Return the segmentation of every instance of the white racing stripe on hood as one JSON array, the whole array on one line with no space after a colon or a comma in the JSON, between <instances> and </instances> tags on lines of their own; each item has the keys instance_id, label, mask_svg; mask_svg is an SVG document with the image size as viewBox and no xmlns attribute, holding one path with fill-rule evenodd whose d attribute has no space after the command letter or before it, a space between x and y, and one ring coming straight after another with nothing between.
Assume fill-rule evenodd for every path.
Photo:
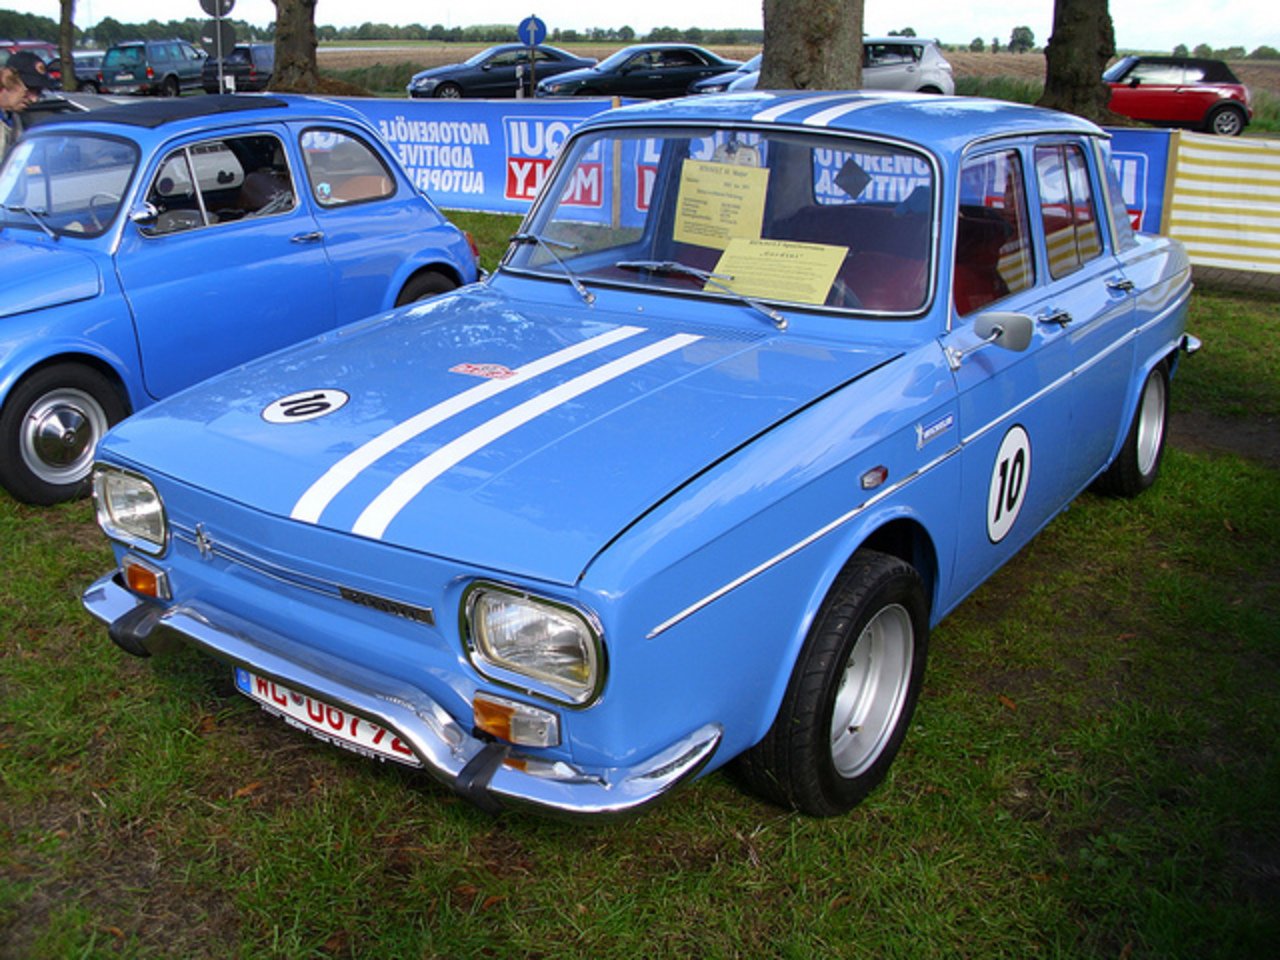
<instances>
[{"instance_id":1,"label":"white racing stripe on hood","mask_svg":"<svg viewBox=\"0 0 1280 960\"><path fill-rule=\"evenodd\" d=\"M642 332L645 328L633 326L623 326L558 351L517 368L512 377L487 381L437 404L394 426L345 456L321 476L298 500L291 513L292 519L316 524L330 502L361 473L380 458L434 426L492 397L542 374Z\"/></svg>"},{"instance_id":2,"label":"white racing stripe on hood","mask_svg":"<svg viewBox=\"0 0 1280 960\"><path fill-rule=\"evenodd\" d=\"M351 532L378 540L401 510L433 480L464 459L517 428L595 388L603 385L633 370L701 339L699 335L682 334L672 336L622 357L564 383L515 407L448 443L410 468L374 499L358 518Z\"/></svg>"}]
</instances>

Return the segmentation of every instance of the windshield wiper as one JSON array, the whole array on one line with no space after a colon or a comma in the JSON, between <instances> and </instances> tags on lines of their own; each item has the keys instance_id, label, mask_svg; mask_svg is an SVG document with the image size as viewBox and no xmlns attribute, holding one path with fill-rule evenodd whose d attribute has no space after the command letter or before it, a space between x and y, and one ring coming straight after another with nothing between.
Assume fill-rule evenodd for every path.
<instances>
[{"instance_id":1,"label":"windshield wiper","mask_svg":"<svg viewBox=\"0 0 1280 960\"><path fill-rule=\"evenodd\" d=\"M57 240L60 236L45 220L46 215L43 211L39 211L19 205L4 205L5 210L11 212L25 214L34 222L51 238Z\"/></svg>"},{"instance_id":2,"label":"windshield wiper","mask_svg":"<svg viewBox=\"0 0 1280 960\"><path fill-rule=\"evenodd\" d=\"M671 273L693 277L732 295L767 317L779 331L787 330L788 320L778 311L751 297L734 290L723 281L733 281L733 275L719 274L693 267L677 261L639 260L624 260L614 263L615 268L655 273Z\"/></svg>"},{"instance_id":3,"label":"windshield wiper","mask_svg":"<svg viewBox=\"0 0 1280 960\"><path fill-rule=\"evenodd\" d=\"M585 303L589 305L594 304L596 297L581 282L572 270L556 251L556 247L576 253L580 248L574 244L557 240L549 240L538 234L525 232L513 235L510 239L512 243L535 243L547 252L557 263L563 271L575 290Z\"/></svg>"}]
</instances>

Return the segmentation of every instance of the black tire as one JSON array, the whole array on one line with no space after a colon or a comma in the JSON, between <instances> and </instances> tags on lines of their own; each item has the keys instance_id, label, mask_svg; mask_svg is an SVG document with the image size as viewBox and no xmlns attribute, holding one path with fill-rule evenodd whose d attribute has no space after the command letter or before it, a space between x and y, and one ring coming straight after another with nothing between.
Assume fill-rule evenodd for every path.
<instances>
[{"instance_id":1,"label":"black tire","mask_svg":"<svg viewBox=\"0 0 1280 960\"><path fill-rule=\"evenodd\" d=\"M459 99L463 96L461 88L456 83L443 83L437 87L434 93L434 98L451 99Z\"/></svg>"},{"instance_id":2,"label":"black tire","mask_svg":"<svg viewBox=\"0 0 1280 960\"><path fill-rule=\"evenodd\" d=\"M80 496L87 492L96 445L108 428L128 415L126 404L112 383L99 372L79 364L63 363L40 370L21 381L9 395L0 414L0 482L15 498L31 504L47 505Z\"/></svg>"},{"instance_id":3,"label":"black tire","mask_svg":"<svg viewBox=\"0 0 1280 960\"><path fill-rule=\"evenodd\" d=\"M928 641L928 603L922 583L914 568L896 557L870 550L859 550L841 574L823 604L796 663L777 717L761 742L736 759L737 770L749 788L771 801L818 817L846 813L883 780L906 735L923 680Z\"/></svg>"},{"instance_id":4,"label":"black tire","mask_svg":"<svg viewBox=\"0 0 1280 960\"><path fill-rule=\"evenodd\" d=\"M1157 479L1163 454L1168 423L1169 377L1166 364L1162 362L1153 369L1144 384L1133 419L1120 452L1115 460L1094 484L1095 491L1112 496L1134 497L1149 488Z\"/></svg>"},{"instance_id":5,"label":"black tire","mask_svg":"<svg viewBox=\"0 0 1280 960\"><path fill-rule=\"evenodd\" d=\"M1224 136L1239 136L1248 122L1244 112L1240 107L1229 104L1220 104L1212 109L1207 116L1204 129L1209 133Z\"/></svg>"},{"instance_id":6,"label":"black tire","mask_svg":"<svg viewBox=\"0 0 1280 960\"><path fill-rule=\"evenodd\" d=\"M90 94L97 94L100 92L96 82L92 81L84 81L78 85L78 91Z\"/></svg>"},{"instance_id":7,"label":"black tire","mask_svg":"<svg viewBox=\"0 0 1280 960\"><path fill-rule=\"evenodd\" d=\"M164 80L161 87L160 95L164 97L179 97L181 92L178 79L172 76L168 76Z\"/></svg>"},{"instance_id":8,"label":"black tire","mask_svg":"<svg viewBox=\"0 0 1280 960\"><path fill-rule=\"evenodd\" d=\"M429 299L440 294L456 289L457 285L450 277L435 271L424 271L413 276L408 280L396 299L395 305L399 306L418 301Z\"/></svg>"}]
</instances>

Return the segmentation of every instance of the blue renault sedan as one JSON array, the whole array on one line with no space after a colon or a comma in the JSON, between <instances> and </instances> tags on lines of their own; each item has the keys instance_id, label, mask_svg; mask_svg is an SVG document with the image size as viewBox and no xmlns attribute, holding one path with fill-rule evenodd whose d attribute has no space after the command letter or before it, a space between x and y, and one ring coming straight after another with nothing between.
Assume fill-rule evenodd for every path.
<instances>
[{"instance_id":1,"label":"blue renault sedan","mask_svg":"<svg viewBox=\"0 0 1280 960\"><path fill-rule=\"evenodd\" d=\"M214 379L131 418L103 441L94 474L97 513L119 565L85 592L84 603L122 649L141 656L184 641L225 661L239 691L293 726L372 758L419 768L487 809L514 803L565 814L602 815L643 807L683 783L732 761L761 796L816 816L846 812L882 779L903 742L923 681L930 629L1089 486L1131 497L1154 483L1162 460L1171 376L1196 341L1183 331L1191 272L1178 242L1132 233L1101 129L1074 117L1020 105L922 95L757 92L623 108L587 120L569 140L499 270L483 284L363 321Z\"/></svg>"},{"instance_id":2,"label":"blue renault sedan","mask_svg":"<svg viewBox=\"0 0 1280 960\"><path fill-rule=\"evenodd\" d=\"M476 257L468 241L410 181L372 129L355 111L321 100L296 97L211 97L121 105L49 120L31 128L0 170L0 482L18 499L44 505L85 491L97 442L108 427L125 416L218 371L382 309L453 289L477 278Z\"/></svg>"}]
</instances>

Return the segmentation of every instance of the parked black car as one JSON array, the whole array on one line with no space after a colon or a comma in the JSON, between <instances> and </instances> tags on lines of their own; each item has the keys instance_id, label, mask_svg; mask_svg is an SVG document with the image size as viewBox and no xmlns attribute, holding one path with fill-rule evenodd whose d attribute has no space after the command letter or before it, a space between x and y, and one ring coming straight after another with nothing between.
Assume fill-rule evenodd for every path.
<instances>
[{"instance_id":1,"label":"parked black car","mask_svg":"<svg viewBox=\"0 0 1280 960\"><path fill-rule=\"evenodd\" d=\"M184 91L201 89L205 54L183 39L165 40L141 40L118 43L107 49L98 78L99 92L111 94L140 94L170 96L178 96Z\"/></svg>"},{"instance_id":2,"label":"parked black car","mask_svg":"<svg viewBox=\"0 0 1280 960\"><path fill-rule=\"evenodd\" d=\"M727 60L701 47L687 44L643 44L626 47L592 67L572 71L538 82L536 96L615 95L656 99L683 96L694 81L737 69L741 64L737 61Z\"/></svg>"},{"instance_id":3,"label":"parked black car","mask_svg":"<svg viewBox=\"0 0 1280 960\"><path fill-rule=\"evenodd\" d=\"M530 59L530 47L513 43L494 46L480 52L461 63L438 66L415 74L405 89L411 98L450 98L473 97L500 98L516 96L518 74L527 95L532 93L531 77L535 81L594 65L596 59L579 57L559 48L544 45L532 48L532 66Z\"/></svg>"},{"instance_id":4,"label":"parked black car","mask_svg":"<svg viewBox=\"0 0 1280 960\"><path fill-rule=\"evenodd\" d=\"M247 43L236 45L221 61L222 77L234 77L234 88L231 92L256 92L268 89L272 77L274 65L274 43ZM205 60L202 72L202 84L205 91L210 94L222 92L219 86L219 59L211 56Z\"/></svg>"},{"instance_id":5,"label":"parked black car","mask_svg":"<svg viewBox=\"0 0 1280 960\"><path fill-rule=\"evenodd\" d=\"M76 90L88 93L98 93L98 76L104 56L103 51L73 51ZM68 87L63 78L61 57L57 57L48 63L49 77L55 82L51 84L51 89L64 89Z\"/></svg>"}]
</instances>

